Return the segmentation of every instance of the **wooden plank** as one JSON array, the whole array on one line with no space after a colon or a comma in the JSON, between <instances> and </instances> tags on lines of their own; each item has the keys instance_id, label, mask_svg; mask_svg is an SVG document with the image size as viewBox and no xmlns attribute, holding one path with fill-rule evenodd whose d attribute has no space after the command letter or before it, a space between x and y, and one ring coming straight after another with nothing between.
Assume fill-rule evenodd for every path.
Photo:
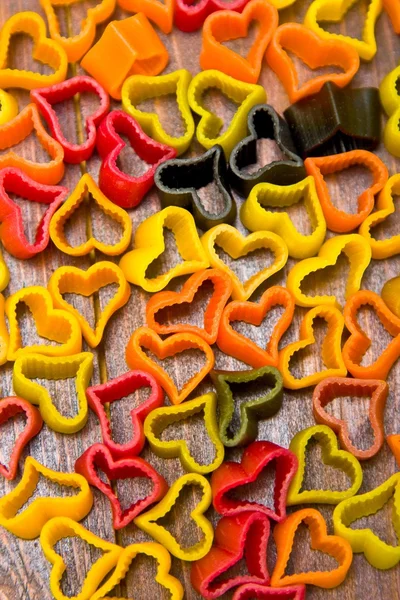
<instances>
[{"instance_id":1,"label":"wooden plank","mask_svg":"<svg viewBox=\"0 0 400 600\"><path fill-rule=\"evenodd\" d=\"M15 598L52 598L48 588L49 566L36 542L24 542L1 530L3 548L0 564L0 592L11 600ZM145 305L150 295L133 286L130 302L112 318L95 357L96 367L93 382L115 377L126 371L125 346L132 332L145 323ZM328 591L310 587L306 597L314 599L326 598L344 600L361 597L397 598L400 583L398 569L382 572L373 569L362 556L356 556L348 577L341 587ZM92 414L84 431L72 436L61 436L45 428L25 451L50 467L72 470L75 461L85 448L101 438L96 418ZM312 389L285 393L283 408L275 417L259 424L259 439L268 439L287 447L293 435L301 429L314 424L311 407ZM86 269L93 257L76 259L63 255L53 247L32 261L20 262L4 253L11 273L11 281L5 295L15 292L21 285L46 284L51 272L62 264L73 264ZM396 65L400 47L399 38L393 34L388 18L384 13L377 23L378 55L371 64L362 64L353 85L378 85L384 75ZM166 72L185 67L194 74L199 71L198 57L201 47L201 33L185 34L175 29L170 36L160 34L171 55ZM96 492L94 508L83 524L102 537L126 545L149 538L132 525L118 532L112 530L109 504ZM114 594L122 596L140 598L164 598L164 593L152 583L154 565L149 561L135 561L135 567ZM68 577L65 583L65 594L76 594L87 569L96 556L89 549L75 542L62 544L62 553L68 560ZM372 489L396 470L395 462L387 446L377 456L363 464L364 480L361 491ZM336 402L333 413L348 417L352 424L352 434L358 443L366 443L370 434L366 425L367 403ZM168 523L183 543L190 544L197 534L190 525L188 516L197 499L195 490L183 497ZM330 187L340 206L354 211L358 188L362 189L363 179L352 172L352 178L341 175L331 178ZM363 281L363 288L380 292L385 281L399 273L399 259L395 257L389 260L372 262ZM321 468L318 452L313 449L308 457L309 473L306 484L322 488L344 485L341 477L327 468ZM324 558L308 550L308 537L301 530L289 566L294 569L324 568ZM389 376L390 393L386 411L386 433L400 432L399 407L396 393L399 383L399 370L397 365ZM281 112L289 105L285 92L274 74L264 65L260 82L267 90L269 102ZM189 441L192 452L205 461L210 460L211 452L200 422L182 426L182 432ZM73 139L82 135L82 119L94 106L91 98L81 98L82 117L78 117L71 102L64 109L65 129ZM120 402L111 412L116 436L121 439L129 435L129 413L132 403L140 400L139 396ZM96 2L85 0L71 9L58 11L64 31L77 31L88 7ZM160 460L146 448L142 455L171 482L184 472L178 460ZM139 207L130 213L135 230L142 221L161 207L154 189ZM373 352L380 352L388 342L372 314L365 310L362 316L373 340ZM0 4L0 23L19 10L39 10L36 0L19 0ZM389 509L368 521L383 538L394 542ZM200 598L190 587L190 566L173 558L173 573L182 580L188 600ZM179 127L179 121L171 103L156 100L154 109L171 128ZM336 292L343 279L344 263L315 284ZM294 6L280 13L281 21L301 21L309 3L299 0ZM261 252L250 261L240 261L236 271L245 279L268 258ZM208 98L209 106L227 120L233 109L220 95L213 93ZM308 372L319 367L319 352L313 348L302 356L296 367ZM26 42L11 47L11 59L24 67L31 64ZM245 365L216 350L216 367L222 369L246 369ZM184 364L179 359L168 366L181 384L190 364L197 365L190 356ZM113 234L101 215L91 214L94 234L109 237ZM304 309L296 309L294 322L281 344L296 340ZM251 490L252 496L270 500L270 472L260 484ZM125 503L144 490L134 485L117 486L118 495ZM355 33L361 28L357 8L348 17L342 31ZM382 144L377 153L386 162L391 175L397 172L400 163L387 153ZM68 166L63 183L72 189L80 177L80 168ZM2 368L2 394L11 394L11 364ZM252 328L252 338L261 343L271 329L271 321L267 319L261 328ZM86 226L85 215L80 215L70 228L73 236L82 237ZM168 238L168 251L159 269L177 260L173 241ZM283 284L294 261L290 260L282 273L273 277L266 285ZM79 302L79 306L89 320L99 310L92 302ZM2 427L5 454L18 430L16 422L14 432ZM299 228L307 229L307 213L303 210L292 215ZM97 178L100 159L95 155L86 165L87 171ZM72 390L67 386L64 392L56 390L63 404L72 407ZM127 151L121 161L125 169L132 169L132 157ZM207 379L192 397L213 388ZM21 108L29 101L26 93L16 92ZM241 451L226 451L226 459L239 460ZM245 53L247 42L238 41L229 45ZM16 484L1 481L0 493L4 494ZM331 526L332 508L319 507ZM267 563L272 569L275 549L272 541ZM324 329L323 325L316 330L318 345L323 338ZM190 154L199 154L202 148L194 141ZM183 282L183 278L170 284L169 289L179 289ZM32 324L25 320L28 340L33 333ZM100 295L100 307L112 291L107 290ZM35 146L25 143L24 151L30 156ZM219 518L211 509L208 516L215 524ZM193 320L201 321L201 311L194 311ZM29 206L29 221L38 217ZM301 77L307 78L308 70L302 65ZM115 18L128 16L118 8ZM236 225L241 232L247 232L238 219ZM397 229L400 220L395 216L392 222ZM267 286L254 295L255 300ZM109 258L97 255L96 260ZM200 297L199 304L204 304L204 297ZM239 206L243 200L236 196ZM47 493L44 485L40 493Z\"/></svg>"},{"instance_id":2,"label":"wooden plank","mask_svg":"<svg viewBox=\"0 0 400 600\"><path fill-rule=\"evenodd\" d=\"M50 566L43 556L38 541L30 542L21 540L1 529L2 561L0 572L0 588L3 594L11 600L19 598L52 598L48 585ZM60 435L44 426L41 432L25 449L24 456L31 455L47 467L64 471L73 471L75 461L85 449L99 439L100 433L98 422L92 412L83 431L73 435ZM22 286L37 285L46 286L51 273L61 265L72 265L86 268L90 266L90 257L75 258L62 254L52 244L45 252L29 261L19 261L4 251L4 257L12 276L5 295L12 294ZM65 592L70 595L71 590L77 593L77 581L82 580L92 561L90 549L81 548L78 542L74 541L63 549L63 553L68 560L69 574L63 584ZM89 516L82 522L91 530L108 540L115 541L107 500L95 490L95 505ZM73 379L65 382L49 382L48 388L58 407L73 414L76 403ZM31 65L29 39L19 38L11 44L10 57L12 64L20 65ZM59 107L63 129L71 139L76 138L76 126L75 105L71 102ZM83 213L67 231L71 244L78 243L86 236L85 215ZM0 22L4 23L7 17L18 10L37 9L36 2L18 2L19 6L1 3L0 10ZM22 330L27 343L32 343L37 337L32 317L21 310ZM36 154L39 160L48 160L36 140L31 137L21 145L25 157L31 157ZM41 207L25 201L21 203L27 222L32 228L41 216ZM12 395L12 362L1 368L3 396ZM68 166L62 184L72 190L81 177L81 168ZM9 451L19 430L16 423L14 430L6 425L2 427L2 439L3 451ZM92 300L84 301L78 295L75 304L90 320L94 309ZM13 90L21 108L29 103L29 92ZM2 479L0 483L2 496L11 490L16 484ZM99 368L97 352L94 352L94 368L93 383L99 382ZM43 480L36 495L45 495L50 492ZM55 488L52 494L63 495L67 491ZM85 343L82 350L90 350Z\"/></svg>"}]
</instances>

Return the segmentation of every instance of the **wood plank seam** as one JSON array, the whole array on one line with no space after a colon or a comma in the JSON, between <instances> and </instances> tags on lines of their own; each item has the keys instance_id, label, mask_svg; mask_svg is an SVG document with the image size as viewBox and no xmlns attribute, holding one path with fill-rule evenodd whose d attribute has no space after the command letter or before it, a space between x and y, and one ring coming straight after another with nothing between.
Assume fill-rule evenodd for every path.
<instances>
[{"instance_id":1,"label":"wood plank seam","mask_svg":"<svg viewBox=\"0 0 400 600\"><path fill-rule=\"evenodd\" d=\"M83 145L84 139L81 98L73 97L76 126L76 131L78 142ZM97 348L97 355L99 370L100 382L104 384L107 380L107 369L105 355L102 341ZM93 304L95 323L95 327L101 313L100 300L98 292L93 293ZM87 202L88 208L86 216L86 234L88 240L92 235L92 226L89 206L90 202L88 197L84 200ZM73 36L71 7L67 5L66 10L67 27L68 35ZM89 255L91 266L97 262L96 250L92 250ZM82 162L80 165L81 175L87 174L86 162ZM118 531L113 530L115 543L120 544L121 540ZM76 76L78 72L76 63L71 63L72 76ZM108 482L117 496L116 483L110 481ZM105 407L109 420L111 417L109 403Z\"/></svg>"}]
</instances>

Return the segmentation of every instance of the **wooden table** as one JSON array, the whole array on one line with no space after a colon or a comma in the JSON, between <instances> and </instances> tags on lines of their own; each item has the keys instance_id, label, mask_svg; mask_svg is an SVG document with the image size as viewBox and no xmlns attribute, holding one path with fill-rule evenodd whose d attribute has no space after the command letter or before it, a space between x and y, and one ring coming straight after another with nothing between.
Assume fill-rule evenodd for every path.
<instances>
[{"instance_id":1,"label":"wooden table","mask_svg":"<svg viewBox=\"0 0 400 600\"><path fill-rule=\"evenodd\" d=\"M4 600L46 600L52 597L48 587L50 566L43 555L38 541L22 541L1 528L0 598ZM133 286L130 301L109 323L102 343L96 351L93 384L118 376L127 370L124 357L126 343L134 330L145 323L145 305L150 295ZM398 567L384 573L371 567L361 555L356 555L346 582L334 590L308 589L307 598L345 600L367 598L395 599L399 597L400 580ZM60 435L45 427L25 450L24 457L31 455L48 467L64 471L73 471L75 461L88 446L101 440L98 421L91 412L87 426L76 435ZM46 285L52 272L61 265L75 265L85 269L95 260L110 260L100 255L73 259L51 247L31 261L19 261L4 253L11 275L6 295L12 294L23 285ZM295 432L314 424L311 407L312 389L285 393L282 410L273 418L260 423L259 437L287 446ZM353 83L357 86L378 85L384 75L395 67L400 55L400 38L394 35L388 17L383 13L376 27L379 52L371 64L363 63ZM95 549L75 540L66 540L57 546L68 565L63 580L64 593L72 596L78 593L85 574L99 555ZM110 506L104 497L94 489L94 509L83 522L86 527L103 538L124 546L147 539L145 535L132 525L118 532L112 529ZM155 565L152 561L139 558L114 594L137 600L169 597L153 580ZM185 34L175 29L170 36L160 34L171 55L166 72L185 67L194 74L199 71L200 33ZM346 173L330 177L330 189L339 207L355 212L357 194L367 182L363 169L353 169ZM185 544L196 542L198 533L187 517L198 499L197 489L193 488L182 494L174 511L167 520L167 526ZM339 401L334 404L334 415L349 418L353 440L367 448L371 438L367 417L368 402ZM104 240L113 238L116 232L104 216L84 208L71 221L68 234L73 243L85 238L87 221L91 220L94 232ZM84 96L79 103L68 102L58 108L64 129L71 140L82 140L82 120L93 108L94 99ZM386 444L377 457L363 464L364 478L361 492L369 491L397 470L394 460ZM333 469L321 465L318 449L313 447L307 457L309 468L304 487L334 488L346 483ZM323 568L330 561L309 549L308 531L300 528L288 570ZM372 261L364 277L362 287L380 292L385 281L399 273L399 260L395 257L381 262ZM399 403L396 392L399 388L399 368L395 365L389 377L390 391L386 411L386 434L400 432ZM179 430L189 441L193 453L201 460L209 461L212 454L199 419L189 425L184 424ZM129 409L144 396L134 395L111 410L114 434L119 441L129 439ZM389 339L370 310L364 310L360 318L373 341L366 362L382 350ZM269 102L281 112L289 103L277 77L264 65L260 82L267 90ZM76 403L72 380L48 386L56 404L66 414L72 414ZM72 9L58 9L63 32L77 31L87 8L96 4L96 0L85 0ZM349 264L343 259L338 266L327 270L325 280L313 283L313 289L342 291ZM391 522L390 502L379 515L363 520L392 545L398 543ZM18 36L12 41L10 53L11 65L25 69L32 65L30 40ZM183 472L179 460L160 460L146 448L142 455L172 483ZM1 0L0 5L0 24L17 11L32 10L42 13L38 0ZM67 167L63 184L72 190L85 170L97 178L100 158L96 155L85 165ZM6 461L23 422L18 420L1 427L0 460ZM111 292L107 288L95 300L76 297L74 303L92 322ZM166 126L175 131L180 125L172 97L153 103ZM339 31L359 35L366 11L367 2L358 2ZM179 384L197 368L198 357L194 354L167 365ZM135 230L139 223L161 207L153 190L138 209L130 212ZM190 586L190 565L174 559L172 573L182 581L188 599L200 598ZM257 251L251 259L237 261L236 271L243 279L248 277L269 257ZM319 350L314 347L301 356L294 368L309 372L320 366ZM218 94L211 93L207 100L212 108L227 120L235 108ZM37 336L32 316L21 310L19 316L25 343L33 343ZM280 13L281 21L301 21L309 3L298 0L294 6ZM127 505L143 491L129 481L117 486L118 497ZM152 270L159 273L177 259L173 239L166 235L168 251ZM253 498L271 498L271 470L251 492ZM216 368L233 370L247 367L216 350ZM30 139L20 146L24 156L47 160L36 141ZM276 314L259 328L246 329L259 343L266 338L273 325ZM296 309L295 319L281 345L296 340L304 309ZM2 367L2 396L12 395L11 363ZM396 173L400 164L381 145L377 152L386 163L391 174ZM291 213L298 227L306 231L309 226L305 209L296 207ZM22 204L29 224L35 225L41 213L40 206ZM128 149L120 160L123 168L137 173L138 163ZM398 230L400 220L396 214L379 233L387 236ZM283 272L269 280L268 285L283 284L294 261L290 259ZM42 480L36 495L66 493ZM207 298L203 292L192 313L193 322L201 322L201 309ZM29 102L28 92L14 90L21 109ZM268 557L269 568L273 569L275 549L271 538ZM16 485L2 479L0 483L2 496ZM237 41L229 46L244 52L248 49L248 42ZM324 323L316 327L317 347L325 334ZM321 510L331 527L332 508L320 506ZM239 460L240 451L228 450L225 458ZM207 379L192 397L212 388ZM191 154L200 154L201 147L195 141ZM79 66L71 65L69 76L80 72ZM123 18L128 15L117 9L114 18ZM216 524L217 515L210 509L209 518ZM175 281L171 289L179 289L183 281ZM238 218L236 225L241 232L245 231ZM307 77L307 69L302 65L301 76ZM263 152L271 152L267 144L263 144Z\"/></svg>"}]
</instances>

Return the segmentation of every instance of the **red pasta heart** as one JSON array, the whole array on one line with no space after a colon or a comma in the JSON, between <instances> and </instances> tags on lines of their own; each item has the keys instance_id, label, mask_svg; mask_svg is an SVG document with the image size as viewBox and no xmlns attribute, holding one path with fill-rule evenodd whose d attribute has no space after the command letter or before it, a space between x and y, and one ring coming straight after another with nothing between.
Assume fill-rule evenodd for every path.
<instances>
[{"instance_id":1,"label":"red pasta heart","mask_svg":"<svg viewBox=\"0 0 400 600\"><path fill-rule=\"evenodd\" d=\"M68 195L68 189L60 186L50 186L39 184L19 169L9 167L0 170L0 235L1 241L7 251L14 256L20 259L28 259L42 251L46 248L49 242L49 224L53 215ZM22 212L18 204L13 201L9 194L15 194L31 202L43 204L48 206L40 221L36 231L34 243L30 243L25 234L24 223Z\"/></svg>"},{"instance_id":2,"label":"red pasta heart","mask_svg":"<svg viewBox=\"0 0 400 600\"><path fill-rule=\"evenodd\" d=\"M23 430L16 439L11 455L8 467L0 463L0 474L10 480L14 479L17 472L19 459L23 450L28 443L41 429L43 421L38 410L27 401L16 396L4 398L0 403L0 426L19 414L25 414L26 418L26 424Z\"/></svg>"},{"instance_id":3,"label":"red pasta heart","mask_svg":"<svg viewBox=\"0 0 400 600\"><path fill-rule=\"evenodd\" d=\"M158 166L165 161L173 158L177 155L175 149L155 141L145 134L138 123L130 115L119 109L108 114L99 127L97 134L97 149L102 159L99 175L99 186L105 196L123 208L131 208L137 206L153 185L155 172ZM138 176L132 176L122 171L118 165L118 159L126 145L121 135L126 136L129 140L130 145L140 159L148 164L145 172Z\"/></svg>"},{"instance_id":4,"label":"red pasta heart","mask_svg":"<svg viewBox=\"0 0 400 600\"><path fill-rule=\"evenodd\" d=\"M246 448L242 456L241 463L229 461L224 463L212 474L211 483L213 498L213 504L217 512L225 516L233 516L248 511L254 510L262 512L274 521L281 522L286 518L286 499L289 486L298 466L297 458L292 452L271 442L263 441L256 441ZM256 481L262 471L272 461L276 462L276 470L274 490L274 507L270 508L262 504L248 500L242 500L229 497L228 493L239 487Z\"/></svg>"},{"instance_id":5,"label":"red pasta heart","mask_svg":"<svg viewBox=\"0 0 400 600\"><path fill-rule=\"evenodd\" d=\"M108 448L101 444L95 444L88 448L75 464L75 471L84 476L90 484L98 488L110 501L113 515L113 525L116 530L127 526L132 520L152 504L161 500L168 490L168 485L163 477L149 464L144 460L138 457L127 459L114 460ZM145 477L153 482L153 488L150 494L132 503L127 509L123 510L119 500L109 483L104 482L96 470L100 468L111 481L141 477Z\"/></svg>"}]
</instances>

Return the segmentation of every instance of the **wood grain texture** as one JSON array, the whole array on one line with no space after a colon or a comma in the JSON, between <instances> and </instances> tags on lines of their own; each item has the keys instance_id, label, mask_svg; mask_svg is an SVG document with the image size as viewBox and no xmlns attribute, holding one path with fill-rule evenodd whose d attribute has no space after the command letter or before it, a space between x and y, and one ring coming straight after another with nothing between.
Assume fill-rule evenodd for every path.
<instances>
[{"instance_id":1,"label":"wood grain texture","mask_svg":"<svg viewBox=\"0 0 400 600\"><path fill-rule=\"evenodd\" d=\"M42 553L38 541L28 542L16 538L4 530L0 530L0 598L10 600L47 600L52 597L48 587L50 567ZM130 302L110 320L101 346L95 351L95 371L91 382L98 383L126 372L125 347L132 332L145 323L145 305L149 295L133 286ZM399 597L400 580L398 567L385 573L373 569L361 555L356 555L348 577L340 587L329 591L309 587L306 598L338 600L369 598L395 599ZM54 433L46 427L25 449L24 456L31 455L48 467L72 471L76 459L88 446L101 439L97 420L91 412L87 426L78 434L67 436ZM287 447L295 432L314 424L311 403L312 389L284 393L283 409L274 417L259 424L259 439L268 439ZM78 259L63 255L52 246L31 261L19 261L4 253L12 277L5 295L13 293L23 285L46 284L51 273L59 266L68 264L86 268L95 260L109 259L99 254ZM400 55L400 38L394 35L387 14L382 14L377 25L378 54L371 64L363 63L352 85L378 85L384 75L396 66ZM99 536L125 546L148 538L132 525L118 532L113 531L109 506L105 498L95 491L94 509L82 523ZM116 596L138 600L169 597L153 580L155 565L149 560L137 559L125 580L115 591ZM60 543L59 550L69 565L63 583L66 595L77 595L86 572L97 556L93 549L75 540ZM169 50L170 60L166 72L185 67L194 74L199 71L200 33L185 34L175 29L170 36L160 35ZM199 496L194 488L181 496L166 524L185 545L195 542L198 534L188 517ZM342 401L333 403L334 414L350 420L353 440L367 447L371 434L367 420L368 402ZM363 170L351 170L348 175L331 176L329 184L337 205L348 210L356 210L356 198L365 181ZM394 459L386 445L375 458L362 464L365 478L360 492L369 491L397 470ZM103 215L85 210L75 216L69 228L70 240L84 240L89 219L95 235L110 240L116 231ZM64 129L71 140L83 139L82 119L93 109L95 99L83 96L79 104L71 102L59 107ZM345 482L335 470L321 467L317 448L312 448L307 458L310 466L305 485L322 489L344 486ZM362 287L379 293L387 280L399 274L399 258L372 262L364 277ZM327 559L309 550L308 532L300 529L288 569L324 568ZM130 434L129 410L143 397L142 392L113 405L111 412L113 430L117 441L127 440ZM400 432L398 388L400 383L399 366L395 365L389 376L390 391L385 416L386 434ZM199 418L180 428L197 458L207 462L213 457ZM264 65L260 82L266 88L269 102L281 113L289 104L285 93L274 73ZM64 33L76 32L88 8L98 0L84 0L70 9L57 9ZM325 271L324 277L312 282L312 289L336 291L340 296L348 266L344 260L336 267ZM366 361L385 347L387 336L370 311L364 310L361 318L373 342ZM146 447L142 455L171 482L184 472L178 460L161 460ZM377 516L366 520L364 525L373 526L382 538L395 545L396 541L391 523L390 505ZM0 25L14 12L31 9L42 14L38 0L0 0ZM97 177L100 161L95 154L86 165L67 167L63 184L72 190L84 170ZM154 101L154 107L169 130L179 130L180 124L172 98ZM319 367L318 346L325 335L323 323L317 329L317 344L302 355L294 368L308 372ZM147 217L161 208L154 189L138 208L129 212L135 229ZM11 45L10 56L12 65L28 68L32 64L29 41L17 38ZM368 2L360 0L340 27L340 31L359 35ZM53 396L62 410L73 411L75 399L70 382L49 386ZM244 280L270 259L265 253L257 252L249 259L236 261L236 271ZM95 299L83 300L77 296L75 303L91 322L112 291L106 289ZM197 356L189 355L170 362L168 367L179 384L188 376L188 370L197 366ZM1 428L0 460L5 460L22 423L18 420ZM181 579L189 600L200 598L190 587L190 566L174 559L172 573ZM210 107L228 122L234 108L218 93L211 92L206 99ZM254 499L270 500L272 472L267 471L259 484L246 491ZM302 21L310 0L297 0L294 6L280 13L280 21ZM270 333L276 312L258 328L242 326L242 330L260 344ZM127 504L145 490L133 482L117 486L118 496ZM168 251L152 270L159 272L177 259L173 239L166 235ZM229 370L249 368L216 350L216 368ZM296 339L304 310L297 307L294 322L282 341L282 346ZM2 367L2 396L12 394L12 363ZM377 152L393 175L399 170L400 163L387 153L381 143ZM25 341L33 342L35 331L30 315L20 314ZM253 296L256 300L267 286L283 283L294 261L290 260L283 272L273 277ZM22 144L23 154L44 160L35 141L30 140ZM309 227L306 210L298 208L291 214L303 232ZM120 161L126 171L138 170L138 161L126 150ZM204 289L190 315L194 322L201 322L201 310L206 300ZM28 222L34 224L39 216L39 207L24 204ZM26 92L14 91L21 108L30 100ZM191 397L213 389L208 378ZM16 483L1 480L0 494L6 494ZM273 569L275 548L271 539L267 564ZM228 44L245 54L248 40ZM332 508L319 507L331 528ZM47 488L46 482L41 482L39 494L66 492ZM226 459L239 460L241 451L227 450ZM395 214L390 223L390 231L398 231L400 220ZM194 141L189 155L201 154L201 147ZM184 280L175 280L169 289L179 289ZM118 8L114 17L121 18L129 16ZM209 518L216 524L218 516L210 509ZM306 78L309 70L300 65L301 77ZM241 391L237 395L237 404L247 396ZM74 64L70 69L70 75L81 72ZM245 234L245 229L237 218L236 227ZM262 149L267 153L272 149L265 144ZM244 200L236 196L238 206Z\"/></svg>"}]
</instances>

